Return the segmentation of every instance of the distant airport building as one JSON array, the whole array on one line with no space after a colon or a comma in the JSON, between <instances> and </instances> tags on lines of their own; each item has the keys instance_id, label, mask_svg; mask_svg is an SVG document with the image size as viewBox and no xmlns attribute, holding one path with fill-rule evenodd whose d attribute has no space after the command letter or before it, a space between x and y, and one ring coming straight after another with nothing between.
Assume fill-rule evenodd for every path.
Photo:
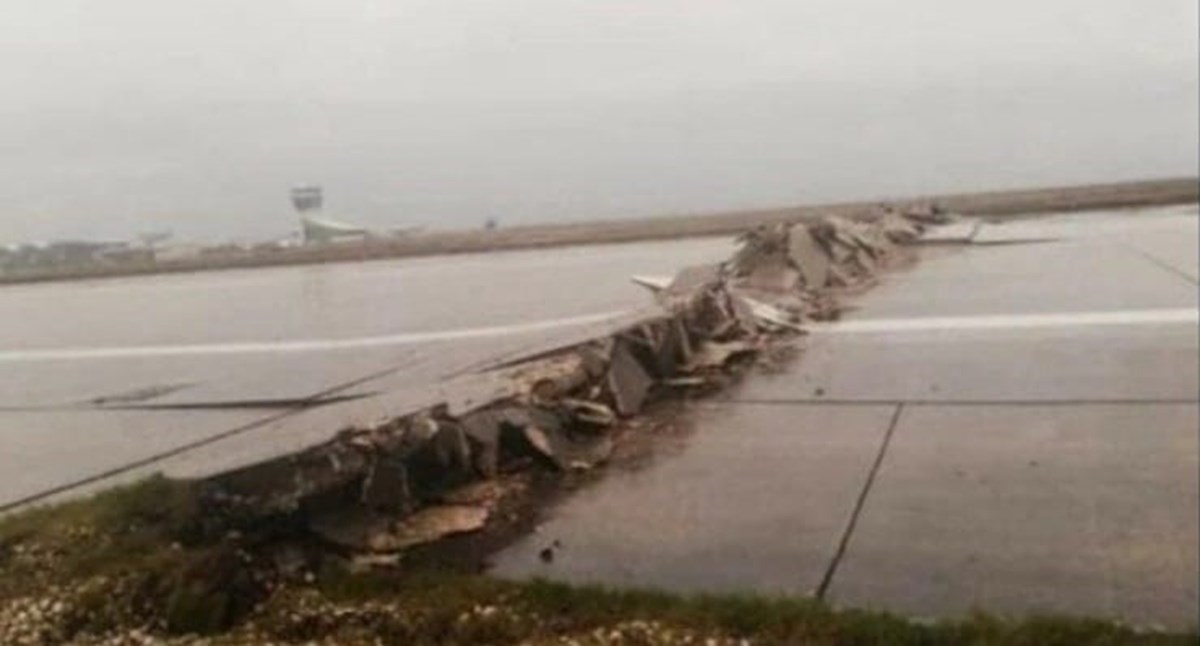
<instances>
[{"instance_id":1,"label":"distant airport building","mask_svg":"<svg viewBox=\"0 0 1200 646\"><path fill-rule=\"evenodd\" d=\"M362 241L371 236L371 232L364 228L328 219L315 217L304 214L301 218L302 233L305 244L338 242L345 241Z\"/></svg>"},{"instance_id":2,"label":"distant airport building","mask_svg":"<svg viewBox=\"0 0 1200 646\"><path fill-rule=\"evenodd\" d=\"M301 231L303 244L324 244L338 242L360 242L370 239L387 239L400 237L421 230L420 226L401 229L374 230L333 220L320 215L324 203L322 187L315 185L298 185L290 189L291 202L300 216Z\"/></svg>"}]
</instances>

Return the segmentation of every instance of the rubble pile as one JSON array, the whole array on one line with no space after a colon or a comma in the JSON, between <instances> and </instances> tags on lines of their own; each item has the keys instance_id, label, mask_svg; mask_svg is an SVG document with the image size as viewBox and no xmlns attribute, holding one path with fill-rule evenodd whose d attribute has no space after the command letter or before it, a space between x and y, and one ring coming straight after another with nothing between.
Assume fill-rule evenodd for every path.
<instances>
[{"instance_id":1,"label":"rubble pile","mask_svg":"<svg viewBox=\"0 0 1200 646\"><path fill-rule=\"evenodd\" d=\"M740 236L740 249L726 262L682 269L672 280L634 279L654 291L662 313L616 333L517 366L515 393L454 415L445 404L362 428L345 428L332 441L301 453L209 478L200 484L205 503L224 517L242 522L287 516L299 522L311 535L334 548L356 554L371 563L389 563L407 549L451 535L482 530L510 496L519 494L528 481L522 476L536 469L563 472L587 470L608 461L625 420L638 415L649 401L683 389L710 387L740 359L755 357L771 344L803 334L802 322L835 317L838 291L864 284L897 255L898 246L917 240L926 225L940 222L944 214L929 208L905 211L885 210L866 222L828 217L815 222L761 227Z\"/></svg>"}]
</instances>

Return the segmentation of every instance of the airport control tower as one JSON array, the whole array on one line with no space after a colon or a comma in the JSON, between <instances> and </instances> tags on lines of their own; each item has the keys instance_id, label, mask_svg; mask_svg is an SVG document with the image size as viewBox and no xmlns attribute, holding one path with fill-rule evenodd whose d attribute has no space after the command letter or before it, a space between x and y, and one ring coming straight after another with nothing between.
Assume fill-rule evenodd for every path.
<instances>
[{"instance_id":1,"label":"airport control tower","mask_svg":"<svg viewBox=\"0 0 1200 646\"><path fill-rule=\"evenodd\" d=\"M302 218L313 212L319 213L323 204L323 198L322 187L315 185L299 185L292 188L290 192L291 201L294 207L299 213Z\"/></svg>"},{"instance_id":2,"label":"airport control tower","mask_svg":"<svg viewBox=\"0 0 1200 646\"><path fill-rule=\"evenodd\" d=\"M304 244L321 244L339 241L364 240L371 235L366 229L319 216L323 205L323 195L321 187L316 185L299 185L292 188L290 192L291 201L299 215Z\"/></svg>"}]
</instances>

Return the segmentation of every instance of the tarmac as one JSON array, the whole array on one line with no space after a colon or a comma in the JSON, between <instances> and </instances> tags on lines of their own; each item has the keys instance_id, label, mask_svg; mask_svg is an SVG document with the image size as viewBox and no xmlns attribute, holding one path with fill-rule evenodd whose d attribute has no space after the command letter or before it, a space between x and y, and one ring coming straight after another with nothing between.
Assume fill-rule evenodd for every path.
<instances>
[{"instance_id":1,"label":"tarmac","mask_svg":"<svg viewBox=\"0 0 1200 646\"><path fill-rule=\"evenodd\" d=\"M497 555L493 572L506 577L530 577L687 591L750 591L817 596L838 606L881 609L919 617L953 617L981 609L999 615L1060 614L1108 617L1140 626L1196 628L1198 601L1198 472L1197 213L1190 207L1128 213L1069 215L983 225L959 242L927 247L913 270L887 275L837 323L814 326L799 360L781 374L754 375L722 399L694 405L681 421L686 437L668 439L650 464L615 470L551 510L538 531ZM553 540L561 545L550 563L538 556Z\"/></svg>"},{"instance_id":2,"label":"tarmac","mask_svg":"<svg viewBox=\"0 0 1200 646\"><path fill-rule=\"evenodd\" d=\"M361 264L323 265L16 286L0 288L0 311L20 313L0 320L0 511L78 494L156 473L197 477L324 441L346 425L409 413L444 398L447 391L474 393L487 390L487 380L469 379L473 370L511 357L598 336L636 318L653 300L627 277L639 273L671 273L680 266L722 260L734 249L730 238L702 238L669 243L642 243L399 260Z\"/></svg>"},{"instance_id":3,"label":"tarmac","mask_svg":"<svg viewBox=\"0 0 1200 646\"><path fill-rule=\"evenodd\" d=\"M914 269L886 275L839 322L811 326L800 359L779 374L754 375L721 397L692 405L677 421L688 432L663 440L649 463L617 468L549 511L540 530L496 555L494 573L506 576L695 590L754 591L818 596L840 606L877 608L926 617L955 616L977 608L1000 614L1061 613L1112 617L1140 625L1194 628L1197 608L1198 482L1197 210L1194 206L1043 217L973 225L923 249ZM12 287L0 291L0 308L22 314L0 322L0 511L85 492L155 472L192 478L323 442L342 427L417 409L447 396L484 398L494 385L476 369L521 354L569 344L634 319L647 298L628 278L726 258L732 247L726 238L555 250ZM539 554L554 539L563 545L549 564Z\"/></svg>"}]
</instances>

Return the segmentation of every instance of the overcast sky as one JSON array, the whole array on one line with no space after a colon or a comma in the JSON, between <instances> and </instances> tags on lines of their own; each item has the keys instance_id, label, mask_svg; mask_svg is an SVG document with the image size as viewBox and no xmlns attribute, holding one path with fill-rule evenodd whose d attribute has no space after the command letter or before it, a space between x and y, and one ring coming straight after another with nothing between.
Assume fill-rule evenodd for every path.
<instances>
[{"instance_id":1,"label":"overcast sky","mask_svg":"<svg viewBox=\"0 0 1200 646\"><path fill-rule=\"evenodd\" d=\"M3 0L0 14L0 242L72 237L129 237L142 230L170 228L180 237L206 240L275 238L297 228L286 197L290 184L310 182L325 186L327 214L371 226L477 227L489 216L507 223L645 215L955 191L1197 174L1197 0L722 0Z\"/></svg>"}]
</instances>

